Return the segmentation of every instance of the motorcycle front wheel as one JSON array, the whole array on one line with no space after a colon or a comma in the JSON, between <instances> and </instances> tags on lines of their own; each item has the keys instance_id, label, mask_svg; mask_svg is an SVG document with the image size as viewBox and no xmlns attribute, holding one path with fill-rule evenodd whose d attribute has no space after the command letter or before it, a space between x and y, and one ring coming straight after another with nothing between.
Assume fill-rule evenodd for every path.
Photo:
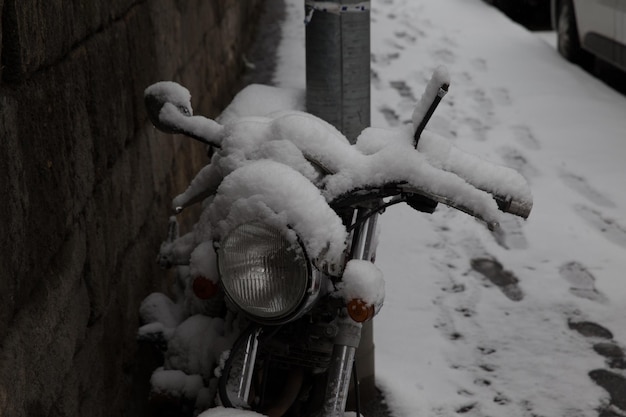
<instances>
[{"instance_id":1,"label":"motorcycle front wheel","mask_svg":"<svg viewBox=\"0 0 626 417\"><path fill-rule=\"evenodd\" d=\"M261 338L255 353L249 390L245 390L245 376L247 372L244 368L249 365L251 335L264 333L260 327L252 326L243 332L233 346L219 378L218 387L219 400L224 407L247 409L272 417L298 417L319 415L323 405L327 379L326 373L306 367L297 365L281 359L286 352L276 352L282 350L288 350L290 346L271 346L267 339Z\"/></svg>"}]
</instances>

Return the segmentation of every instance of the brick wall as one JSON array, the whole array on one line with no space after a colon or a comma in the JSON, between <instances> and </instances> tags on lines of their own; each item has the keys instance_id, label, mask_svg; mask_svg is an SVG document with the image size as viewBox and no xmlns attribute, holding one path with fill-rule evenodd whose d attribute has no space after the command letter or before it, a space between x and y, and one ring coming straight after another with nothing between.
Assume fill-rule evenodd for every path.
<instances>
[{"instance_id":1,"label":"brick wall","mask_svg":"<svg viewBox=\"0 0 626 417\"><path fill-rule=\"evenodd\" d=\"M176 80L191 89L196 113L214 116L227 104L237 88L242 69L242 52L250 40L261 0L0 0L2 15L0 105L0 361L0 417L41 416L105 416L142 415L141 390L137 388L136 333L138 304L149 292L165 287L166 274L155 266L154 259L165 230L171 197L185 188L191 176L206 162L203 146L159 133L149 124L143 108L143 89L159 80Z\"/></svg>"}]
</instances>

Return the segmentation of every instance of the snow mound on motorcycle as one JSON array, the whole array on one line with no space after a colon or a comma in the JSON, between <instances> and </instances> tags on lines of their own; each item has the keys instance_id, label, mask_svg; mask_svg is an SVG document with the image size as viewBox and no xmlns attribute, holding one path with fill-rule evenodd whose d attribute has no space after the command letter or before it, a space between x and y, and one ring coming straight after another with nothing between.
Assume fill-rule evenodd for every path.
<instances>
[{"instance_id":1,"label":"snow mound on motorcycle","mask_svg":"<svg viewBox=\"0 0 626 417\"><path fill-rule=\"evenodd\" d=\"M265 223L273 226L282 231L284 235L292 244L296 244L299 237L306 248L308 255L314 258L321 256L329 263L339 264L345 248L347 233L339 217L328 205L318 190L312 183L289 166L269 160L257 160L234 171L224 179L208 211L210 226L217 236L223 236L237 225L262 218Z\"/></svg>"},{"instance_id":2,"label":"snow mound on motorcycle","mask_svg":"<svg viewBox=\"0 0 626 417\"><path fill-rule=\"evenodd\" d=\"M214 194L225 177L252 161L269 160L289 166L316 186L328 202L359 189L376 187L391 183L408 183L413 189L438 201L465 211L487 222L490 227L497 225L499 218L498 208L527 218L532 206L532 195L524 178L514 170L482 160L457 149L448 141L431 132L425 132L416 153L414 147L414 126L404 126L394 129L365 128L354 146L332 125L312 115L293 109L302 106L302 91L252 85L242 91L225 111L219 123L201 116L190 116L191 112L181 112L166 124L185 126L191 132L205 132L207 136L201 140L219 148L210 165L197 176L184 193L176 197L175 204L184 206L204 194ZM165 102L161 113L171 101L180 100L184 87L175 88L169 83L164 86L159 84L157 102ZM421 100L416 107L417 111L426 104ZM171 98L167 97L166 89L172 89ZM145 91L150 96L151 87Z\"/></svg>"},{"instance_id":3,"label":"snow mound on motorcycle","mask_svg":"<svg viewBox=\"0 0 626 417\"><path fill-rule=\"evenodd\" d=\"M230 408L220 407L216 407L208 410L198 415L198 417L259 417L264 415L253 411Z\"/></svg>"},{"instance_id":4,"label":"snow mound on motorcycle","mask_svg":"<svg viewBox=\"0 0 626 417\"><path fill-rule=\"evenodd\" d=\"M359 260L352 259L348 262L344 271L341 283L338 284L339 294L344 300L349 301L355 299L361 299L365 304L376 306L377 308L383 304L385 293L385 285L382 271L369 261Z\"/></svg>"},{"instance_id":5,"label":"snow mound on motorcycle","mask_svg":"<svg viewBox=\"0 0 626 417\"><path fill-rule=\"evenodd\" d=\"M220 406L205 411L196 417L258 417L262 416L265 417L263 414L257 413L253 411L222 407ZM354 412L345 412L344 415L346 417L355 417L357 414Z\"/></svg>"}]
</instances>

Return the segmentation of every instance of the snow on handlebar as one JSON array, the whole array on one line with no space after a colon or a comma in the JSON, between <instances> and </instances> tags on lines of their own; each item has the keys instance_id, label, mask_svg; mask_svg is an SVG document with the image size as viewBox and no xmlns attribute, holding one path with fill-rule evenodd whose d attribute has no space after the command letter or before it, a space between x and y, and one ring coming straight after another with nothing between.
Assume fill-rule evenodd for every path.
<instances>
[{"instance_id":1,"label":"snow on handlebar","mask_svg":"<svg viewBox=\"0 0 626 417\"><path fill-rule=\"evenodd\" d=\"M219 147L223 133L223 127L214 121L202 116L193 116L190 93L186 88L174 82L163 81L150 85L144 92L145 106L149 117L154 126L166 133L183 134L210 146Z\"/></svg>"},{"instance_id":2,"label":"snow on handlebar","mask_svg":"<svg viewBox=\"0 0 626 417\"><path fill-rule=\"evenodd\" d=\"M413 125L392 129L366 128L353 145L336 129L325 121L302 111L288 110L302 106L301 92L256 85L248 86L239 93L217 122L201 116L192 116L189 92L178 84L167 82L156 83L145 91L146 106L154 126L168 133L183 133L219 149L211 163L198 174L187 190L174 200L174 207L184 207L218 192L222 179L254 161L270 160L287 166L310 182L328 203L359 189L382 187L388 184L402 184L403 192L418 194L468 213L486 222L491 229L498 225L499 210L527 218L532 208L532 195L524 178L514 170L482 160L455 147L448 140L428 131L420 132L418 145L415 151L415 136L433 107L427 102L438 95L436 85L449 83L447 72L437 69L413 115Z\"/></svg>"}]
</instances>

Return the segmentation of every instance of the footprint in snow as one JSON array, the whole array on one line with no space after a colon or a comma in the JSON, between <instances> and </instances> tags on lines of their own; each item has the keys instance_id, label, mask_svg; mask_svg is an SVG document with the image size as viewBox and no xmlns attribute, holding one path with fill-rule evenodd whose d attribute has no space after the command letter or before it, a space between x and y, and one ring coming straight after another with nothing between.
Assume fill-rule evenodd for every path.
<instances>
[{"instance_id":1,"label":"footprint in snow","mask_svg":"<svg viewBox=\"0 0 626 417\"><path fill-rule=\"evenodd\" d=\"M403 51L407 48L403 45L402 45L399 43L394 39L385 39L384 42L386 45L396 50L401 51Z\"/></svg>"},{"instance_id":2,"label":"footprint in snow","mask_svg":"<svg viewBox=\"0 0 626 417\"><path fill-rule=\"evenodd\" d=\"M400 57L400 54L397 52L391 52L393 53L377 54L371 54L371 58L370 59L373 64L379 64L383 66L387 66Z\"/></svg>"},{"instance_id":3,"label":"footprint in snow","mask_svg":"<svg viewBox=\"0 0 626 417\"><path fill-rule=\"evenodd\" d=\"M471 260L471 265L472 269L480 273L501 290L507 298L513 301L520 301L523 299L524 295L521 289L518 285L519 280L513 273L504 269L502 265L497 260L490 258L475 258Z\"/></svg>"},{"instance_id":4,"label":"footprint in snow","mask_svg":"<svg viewBox=\"0 0 626 417\"><path fill-rule=\"evenodd\" d=\"M513 132L515 138L521 145L530 150L540 150L541 146L538 140L530 128L530 127L523 125L517 125L512 127Z\"/></svg>"},{"instance_id":5,"label":"footprint in snow","mask_svg":"<svg viewBox=\"0 0 626 417\"><path fill-rule=\"evenodd\" d=\"M572 330L576 331L582 335L582 336L592 338L610 339L614 338L612 332L599 324L587 321L568 321L568 327Z\"/></svg>"},{"instance_id":6,"label":"footprint in snow","mask_svg":"<svg viewBox=\"0 0 626 417\"><path fill-rule=\"evenodd\" d=\"M469 127L475 136L476 140L483 142L487 140L487 133L491 128L488 126L479 119L478 118L468 117L463 120L463 123Z\"/></svg>"},{"instance_id":7,"label":"footprint in snow","mask_svg":"<svg viewBox=\"0 0 626 417\"><path fill-rule=\"evenodd\" d=\"M575 261L574 261L563 264L559 269L559 273L564 279L570 283L570 292L574 295L578 297L600 302L605 302L607 298L596 290L595 285L595 278L588 270L585 266Z\"/></svg>"},{"instance_id":8,"label":"footprint in snow","mask_svg":"<svg viewBox=\"0 0 626 417\"><path fill-rule=\"evenodd\" d=\"M375 89L380 90L382 86L382 83L378 72L372 68L370 70L370 76L372 85Z\"/></svg>"},{"instance_id":9,"label":"footprint in snow","mask_svg":"<svg viewBox=\"0 0 626 417\"><path fill-rule=\"evenodd\" d=\"M487 66L487 62L485 59L481 58L474 58L476 59L472 59L470 63L475 70L480 71L487 71L488 67Z\"/></svg>"},{"instance_id":10,"label":"footprint in snow","mask_svg":"<svg viewBox=\"0 0 626 417\"><path fill-rule=\"evenodd\" d=\"M508 89L504 87L500 87L493 89L493 91L494 103L500 106L508 106L512 104L512 100Z\"/></svg>"},{"instance_id":11,"label":"footprint in snow","mask_svg":"<svg viewBox=\"0 0 626 417\"><path fill-rule=\"evenodd\" d=\"M458 45L458 44L455 39L450 37L446 35L443 35L441 38L441 42L451 47L457 47Z\"/></svg>"},{"instance_id":12,"label":"footprint in snow","mask_svg":"<svg viewBox=\"0 0 626 417\"><path fill-rule=\"evenodd\" d=\"M539 170L529 162L527 158L517 149L513 147L503 146L497 150L501 157L505 165L516 170L527 180L538 177L540 174Z\"/></svg>"},{"instance_id":13,"label":"footprint in snow","mask_svg":"<svg viewBox=\"0 0 626 417\"><path fill-rule=\"evenodd\" d=\"M417 37L415 35L411 34L406 31L394 31L394 37L399 40L403 41L408 44L412 45L413 44L417 41Z\"/></svg>"},{"instance_id":14,"label":"footprint in snow","mask_svg":"<svg viewBox=\"0 0 626 417\"><path fill-rule=\"evenodd\" d=\"M493 115L494 104L493 101L485 91L479 88L474 90L470 94L471 96L478 106L478 108L483 116L489 117Z\"/></svg>"},{"instance_id":15,"label":"footprint in snow","mask_svg":"<svg viewBox=\"0 0 626 417\"><path fill-rule=\"evenodd\" d=\"M518 218L511 215L502 215L499 228L491 232L494 238L499 245L506 249L524 249L528 248L528 242L523 232L521 222Z\"/></svg>"},{"instance_id":16,"label":"footprint in snow","mask_svg":"<svg viewBox=\"0 0 626 417\"><path fill-rule=\"evenodd\" d=\"M566 171L562 171L559 176L566 186L577 192L584 197L593 203L606 208L615 208L616 206L614 202L609 198L590 185L583 177Z\"/></svg>"},{"instance_id":17,"label":"footprint in snow","mask_svg":"<svg viewBox=\"0 0 626 417\"><path fill-rule=\"evenodd\" d=\"M611 405L609 409L610 411L611 406L617 409L614 413L622 416L626 414L626 378L621 375L605 369L598 369L590 372L589 373L590 378L598 385L603 388L609 393L611 400Z\"/></svg>"},{"instance_id":18,"label":"footprint in snow","mask_svg":"<svg viewBox=\"0 0 626 417\"><path fill-rule=\"evenodd\" d=\"M456 409L456 413L461 414L469 413L471 411L479 404L476 403L471 403L462 406Z\"/></svg>"},{"instance_id":19,"label":"footprint in snow","mask_svg":"<svg viewBox=\"0 0 626 417\"><path fill-rule=\"evenodd\" d=\"M570 329L576 331L586 338L605 339L605 341L598 341L593 345L593 349L596 353L605 358L608 366L613 369L626 369L626 355L624 351L613 339L613 335L611 331L604 327L595 323L586 321L578 322L569 321L568 326Z\"/></svg>"},{"instance_id":20,"label":"footprint in snow","mask_svg":"<svg viewBox=\"0 0 626 417\"><path fill-rule=\"evenodd\" d=\"M472 83L474 77L473 76L470 72L464 71L460 73L459 78L459 83L462 84Z\"/></svg>"},{"instance_id":21,"label":"footprint in snow","mask_svg":"<svg viewBox=\"0 0 626 417\"><path fill-rule=\"evenodd\" d=\"M450 49L444 48L440 48L432 51L432 55L437 62L439 62L450 65L456 63L456 55Z\"/></svg>"},{"instance_id":22,"label":"footprint in snow","mask_svg":"<svg viewBox=\"0 0 626 417\"><path fill-rule=\"evenodd\" d=\"M404 81L400 80L390 81L390 86L395 90L396 90L400 97L410 100L412 103L416 103L418 101L413 92L412 88Z\"/></svg>"},{"instance_id":23,"label":"footprint in snow","mask_svg":"<svg viewBox=\"0 0 626 417\"><path fill-rule=\"evenodd\" d=\"M626 356L624 350L620 346L615 343L611 341L612 342L600 342L593 345L594 351L605 358L608 366L613 369L619 369L623 370L626 369Z\"/></svg>"},{"instance_id":24,"label":"footprint in snow","mask_svg":"<svg viewBox=\"0 0 626 417\"><path fill-rule=\"evenodd\" d=\"M601 213L584 205L576 205L574 208L575 212L579 215L607 239L615 244L626 248L626 228L625 228L614 220L609 218L604 217Z\"/></svg>"},{"instance_id":25,"label":"footprint in snow","mask_svg":"<svg viewBox=\"0 0 626 417\"><path fill-rule=\"evenodd\" d=\"M622 370L626 367L624 350L613 341L613 335L611 331L604 327L595 323L587 321L576 322L568 321L568 327L586 337L598 339L605 339L606 341L597 342L593 346L594 351L600 355L606 358L608 366L613 369L617 369ZM605 409L601 411L599 417L605 417L622 416L626 415L626 378L621 374L605 369L595 369L588 373L589 377L598 385L607 391L610 397L610 405Z\"/></svg>"},{"instance_id":26,"label":"footprint in snow","mask_svg":"<svg viewBox=\"0 0 626 417\"><path fill-rule=\"evenodd\" d=\"M383 116L390 127L395 127L400 125L401 123L400 118L396 111L393 109L387 106L382 106L378 108L378 110Z\"/></svg>"}]
</instances>

